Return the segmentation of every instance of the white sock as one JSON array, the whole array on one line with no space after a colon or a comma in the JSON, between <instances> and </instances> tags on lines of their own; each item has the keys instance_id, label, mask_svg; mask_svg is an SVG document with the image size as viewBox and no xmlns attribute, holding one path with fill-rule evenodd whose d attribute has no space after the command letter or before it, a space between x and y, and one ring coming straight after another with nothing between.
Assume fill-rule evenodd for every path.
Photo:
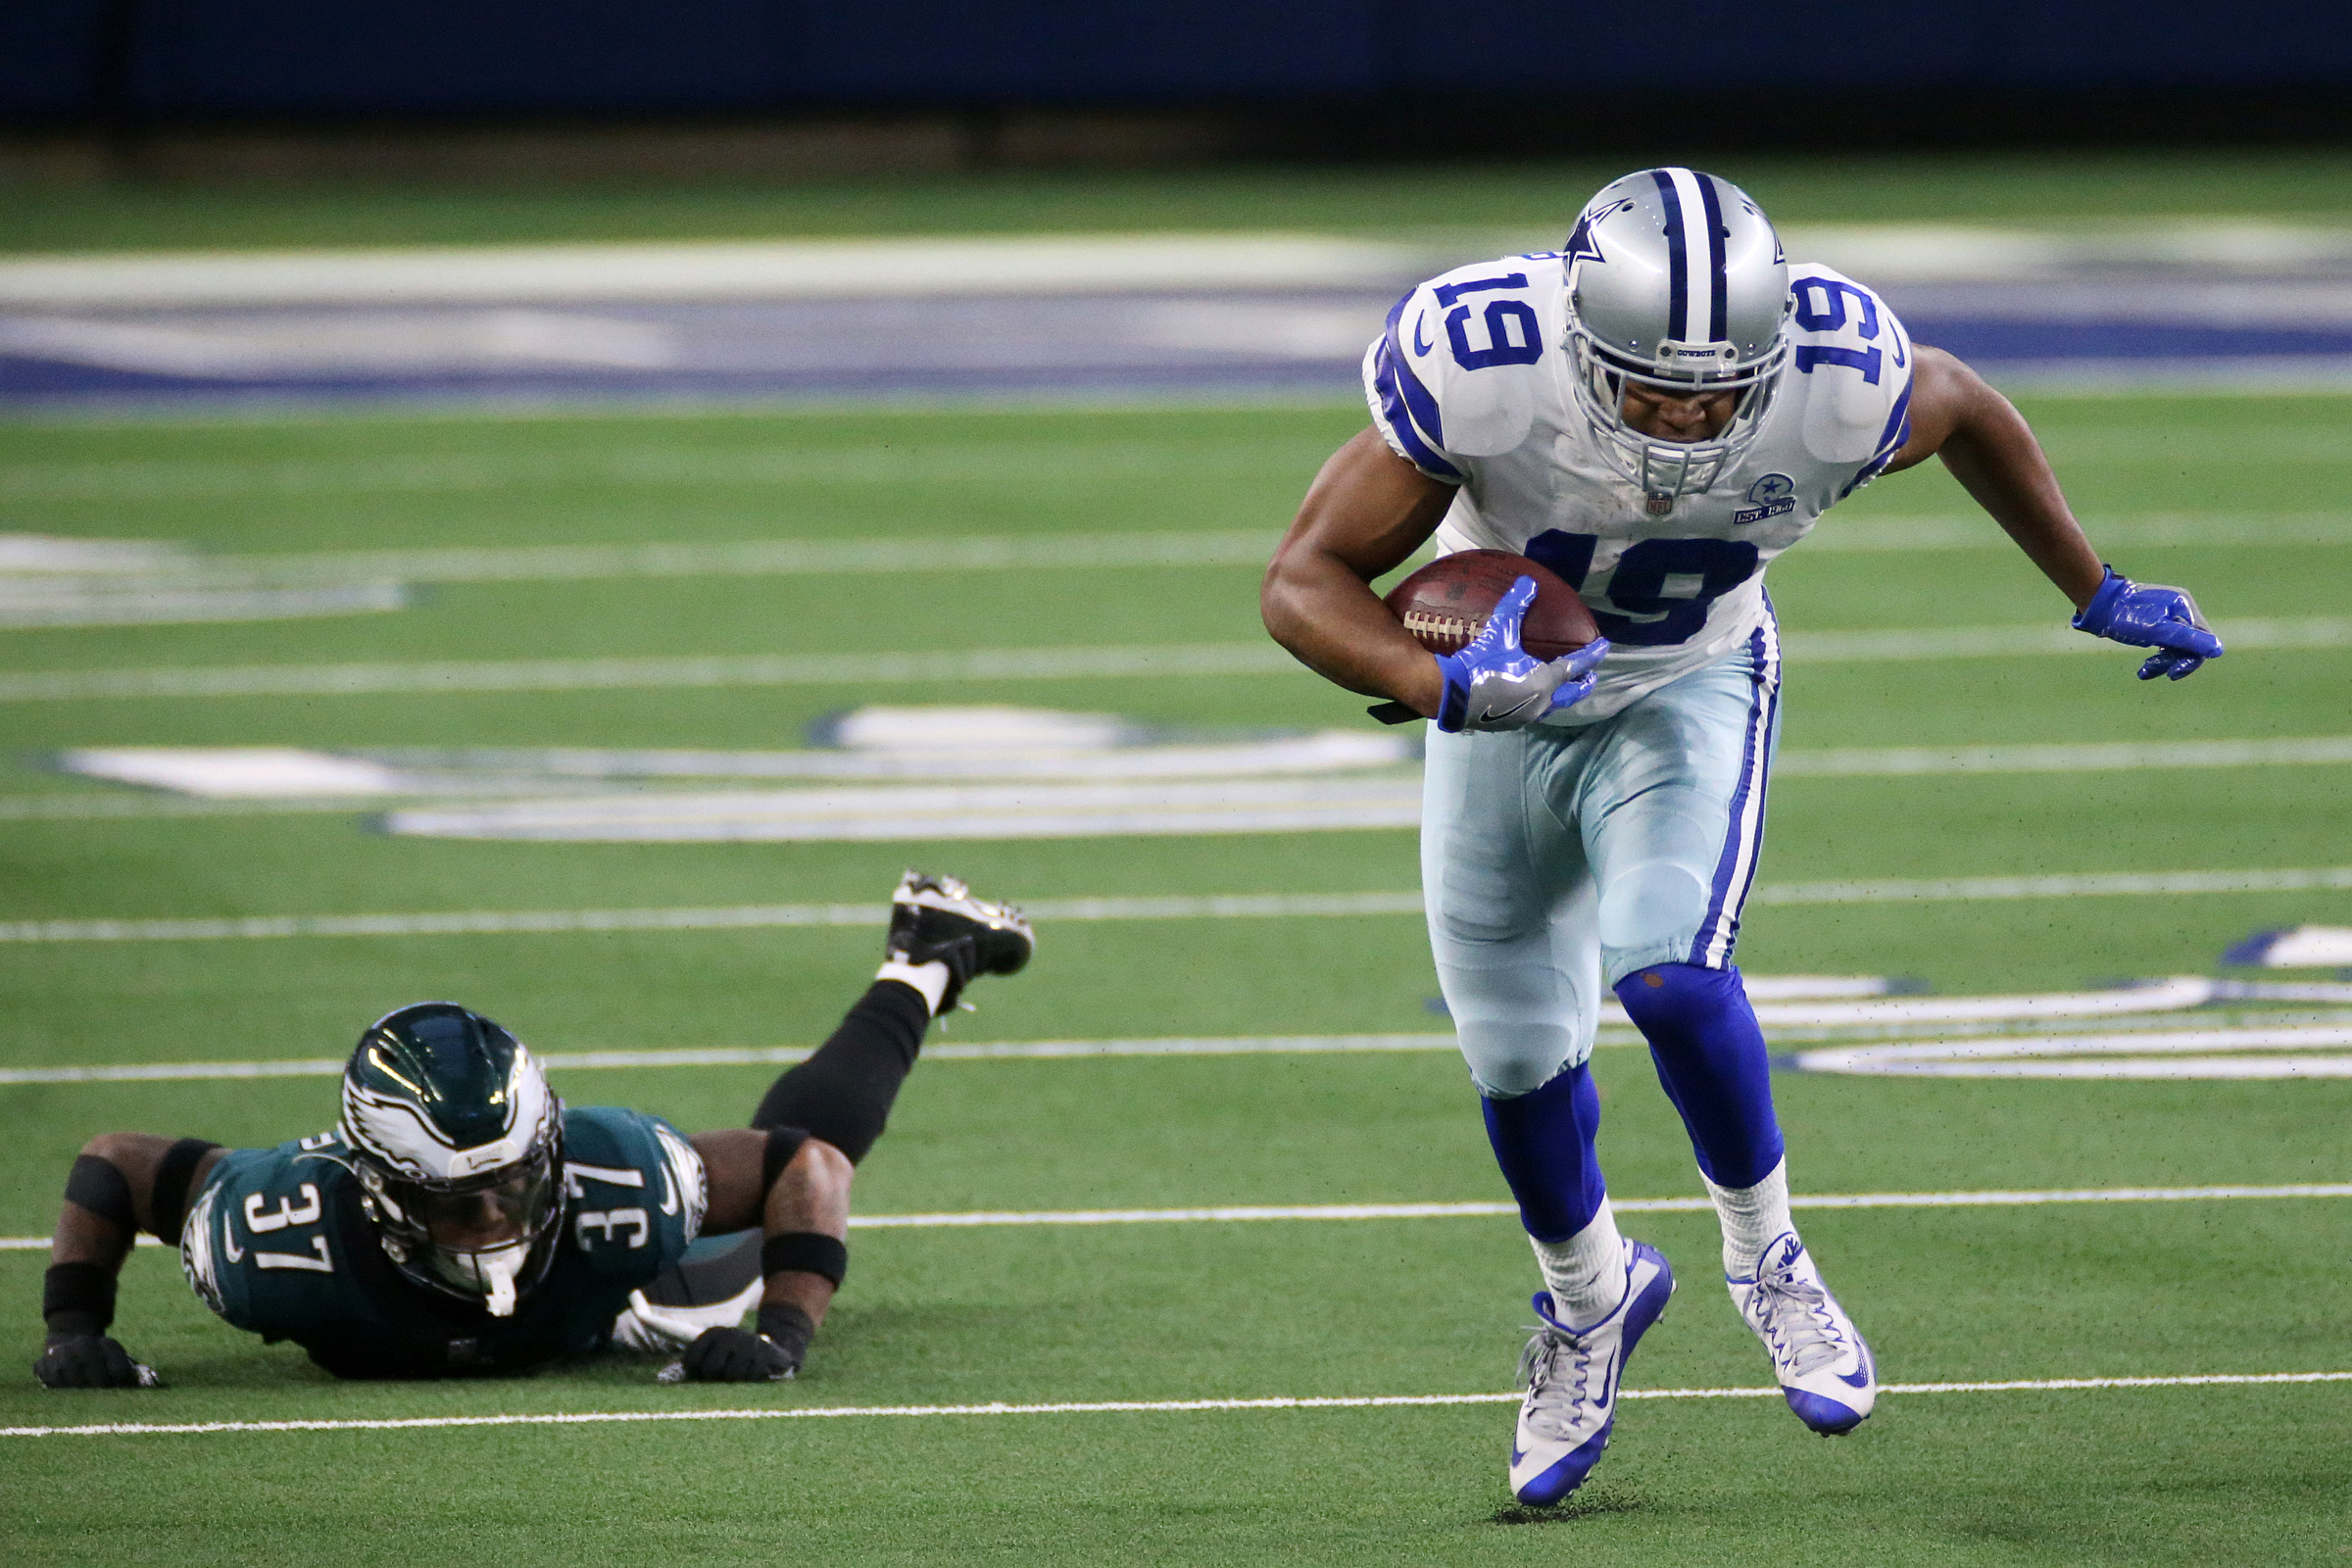
<instances>
[{"instance_id":1,"label":"white sock","mask_svg":"<svg viewBox=\"0 0 2352 1568\"><path fill-rule=\"evenodd\" d=\"M1703 1177L1719 1217L1723 1240L1723 1259L1727 1278L1751 1278L1766 1247L1779 1236L1795 1231L1789 1206L1785 1158L1759 1182L1742 1190L1721 1187Z\"/></svg>"},{"instance_id":2,"label":"white sock","mask_svg":"<svg viewBox=\"0 0 2352 1568\"><path fill-rule=\"evenodd\" d=\"M943 998L950 983L951 973L945 961L935 961L919 965L909 965L894 958L884 962L876 973L876 980L895 980L913 988L922 995L932 1015L936 1018Z\"/></svg>"},{"instance_id":3,"label":"white sock","mask_svg":"<svg viewBox=\"0 0 2352 1568\"><path fill-rule=\"evenodd\" d=\"M1623 1245L1609 1203L1604 1200L1591 1222L1564 1243L1548 1244L1530 1238L1545 1285L1553 1299L1555 1318L1569 1327L1588 1327L1601 1320L1622 1301L1627 1288Z\"/></svg>"}]
</instances>

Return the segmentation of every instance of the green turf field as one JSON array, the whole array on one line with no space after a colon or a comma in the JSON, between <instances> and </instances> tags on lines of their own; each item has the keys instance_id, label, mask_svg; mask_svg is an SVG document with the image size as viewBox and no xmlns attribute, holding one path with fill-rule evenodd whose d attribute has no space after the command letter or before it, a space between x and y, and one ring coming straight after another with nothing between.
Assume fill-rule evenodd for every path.
<instances>
[{"instance_id":1,"label":"green turf field","mask_svg":"<svg viewBox=\"0 0 2352 1568\"><path fill-rule=\"evenodd\" d=\"M1541 1519L1506 1506L1504 1403L0 1439L0 1554L12 1563L553 1561L2294 1563L2345 1560L2352 1384L1890 1396L1854 1439L1819 1443L1768 1398L1628 1402L1611 1454L1576 1506ZM175 541L218 555L462 546L1278 530L1321 459L1363 418L1335 407L62 422L0 428L0 531ZM773 1390L657 1388L646 1364L605 1364L504 1385L346 1388L212 1321L158 1249L128 1264L120 1337L172 1379L165 1393L58 1394L31 1383L42 1253L0 1250L0 1426L1496 1393L1507 1388L1534 1273L1507 1217L861 1231L853 1278L800 1383ZM1409 832L860 846L466 843L370 835L356 812L57 817L25 810L130 792L44 772L42 755L85 745L793 747L811 717L857 704L1011 702L1185 725L1356 726L1361 703L1279 665L1254 675L2 702L0 921L878 902L908 860L1016 899L1412 889ZM383 1007L454 995L549 1050L813 1044L871 970L872 931L782 930L0 944L0 1065L139 1063L332 1057ZM1458 1061L1423 1054L930 1062L858 1184L861 1213L1492 1200L1502 1196ZM2344 1199L1814 1212L1805 1232L1897 1383L2350 1370ZM925 571L901 574L443 583L398 612L268 622L0 632L4 674L259 665L1251 643L1254 566ZM1783 1074L1793 1183L1811 1194L2340 1182L2352 1165L2352 1082L1939 1082ZM2341 765L1781 779L1762 882L2327 867L2352 863L2352 802ZM2332 500L2352 478L2347 398L2144 398L2027 404L2094 535L2133 574L2191 585L2217 623L2340 616L2352 544ZM1376 916L1049 923L1029 973L980 987L949 1040L1428 1032L1434 982L1417 919ZM1785 750L2352 735L2340 647L2244 647L2180 686L2135 683L2131 654L1790 662ZM1740 959L1754 973L1911 974L1947 993L2027 991L2213 968L2224 946L2259 927L2352 920L2352 891L1751 906ZM1951 543L1966 498L1936 469L1874 485L1772 571L1790 634L2057 624L2064 608L1988 523ZM116 1127L269 1143L330 1120L331 1079L0 1086L0 1236L44 1235L74 1149ZM1628 1218L1682 1269L1683 1295L1632 1366L1635 1391L1759 1387L1769 1371L1714 1285L1712 1220L1669 1212ZM1638 1049L1600 1051L1612 1190L1622 1199L1694 1195L1687 1149ZM736 1066L560 1072L569 1099L638 1104L692 1128L742 1122L773 1069Z\"/></svg>"},{"instance_id":2,"label":"green turf field","mask_svg":"<svg viewBox=\"0 0 2352 1568\"><path fill-rule=\"evenodd\" d=\"M745 238L900 234L1265 228L1385 233L1450 229L1543 231L1567 222L1586 192L1625 172L1625 158L1581 161L1112 172L998 172L932 177L757 182L735 180L439 186L346 183L202 185L129 181L106 186L15 185L0 204L0 253L113 249ZM2339 223L2352 217L2352 156L2339 149L2219 151L2202 154L2109 152L1805 157L1748 152L1717 157L1707 147L1658 144L1651 157L1712 169L1755 195L1782 223L1945 221L2063 226L2189 216Z\"/></svg>"}]
</instances>

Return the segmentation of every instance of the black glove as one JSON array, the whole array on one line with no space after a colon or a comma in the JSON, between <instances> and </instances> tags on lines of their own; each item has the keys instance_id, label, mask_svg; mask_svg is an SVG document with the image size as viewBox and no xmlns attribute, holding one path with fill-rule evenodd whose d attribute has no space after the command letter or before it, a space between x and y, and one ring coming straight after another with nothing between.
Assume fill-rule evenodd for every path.
<instances>
[{"instance_id":1,"label":"black glove","mask_svg":"<svg viewBox=\"0 0 2352 1568\"><path fill-rule=\"evenodd\" d=\"M758 1334L731 1327L713 1327L703 1332L685 1350L679 1364L683 1380L725 1382L779 1381L794 1378L803 1362L815 1326L806 1313L789 1304L771 1303L760 1309Z\"/></svg>"},{"instance_id":2,"label":"black glove","mask_svg":"<svg viewBox=\"0 0 2352 1568\"><path fill-rule=\"evenodd\" d=\"M123 1347L111 1337L99 1333L50 1334L42 1354L33 1364L33 1371L42 1385L54 1389L84 1388L152 1388L164 1386L153 1369L133 1360Z\"/></svg>"}]
</instances>

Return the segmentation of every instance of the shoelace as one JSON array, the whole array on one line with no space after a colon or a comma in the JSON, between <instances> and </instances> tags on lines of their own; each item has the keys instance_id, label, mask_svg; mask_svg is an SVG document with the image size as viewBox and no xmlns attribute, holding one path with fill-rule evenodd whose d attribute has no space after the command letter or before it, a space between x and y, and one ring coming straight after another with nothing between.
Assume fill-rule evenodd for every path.
<instances>
[{"instance_id":1,"label":"shoelace","mask_svg":"<svg viewBox=\"0 0 2352 1568\"><path fill-rule=\"evenodd\" d=\"M1846 1348L1830 1316L1828 1294L1815 1284L1797 1277L1792 1270L1767 1271L1759 1268L1748 1310L1779 1347L1785 1348L1792 1375L1803 1376L1838 1359Z\"/></svg>"},{"instance_id":2,"label":"shoelace","mask_svg":"<svg viewBox=\"0 0 2352 1568\"><path fill-rule=\"evenodd\" d=\"M1592 1365L1592 1349L1581 1340L1548 1324L1529 1325L1533 1336L1522 1350L1517 1377L1518 1385L1529 1392L1529 1424L1549 1438L1564 1439L1572 1434L1576 1413L1586 1402L1586 1391ZM1569 1360L1573 1382L1562 1389L1555 1388L1563 1359Z\"/></svg>"}]
</instances>

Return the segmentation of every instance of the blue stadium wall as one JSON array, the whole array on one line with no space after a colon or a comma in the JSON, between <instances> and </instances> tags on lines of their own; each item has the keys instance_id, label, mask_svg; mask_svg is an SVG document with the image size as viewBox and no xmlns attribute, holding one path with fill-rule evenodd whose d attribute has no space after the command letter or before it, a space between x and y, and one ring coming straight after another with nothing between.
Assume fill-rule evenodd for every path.
<instances>
[{"instance_id":1,"label":"blue stadium wall","mask_svg":"<svg viewBox=\"0 0 2352 1568\"><path fill-rule=\"evenodd\" d=\"M1693 2L1663 25L1646 6L1548 0L60 0L0 2L0 118L20 122L114 116L198 120L786 112L819 107L892 109L999 103L1250 103L1604 93L1665 117L1705 116L1710 93L1796 95L1821 100L1965 84L2001 93L2338 93L2352 81L2352 14L2343 0L2279 0L2255 12L2200 0L1960 0L1945 4Z\"/></svg>"}]
</instances>

